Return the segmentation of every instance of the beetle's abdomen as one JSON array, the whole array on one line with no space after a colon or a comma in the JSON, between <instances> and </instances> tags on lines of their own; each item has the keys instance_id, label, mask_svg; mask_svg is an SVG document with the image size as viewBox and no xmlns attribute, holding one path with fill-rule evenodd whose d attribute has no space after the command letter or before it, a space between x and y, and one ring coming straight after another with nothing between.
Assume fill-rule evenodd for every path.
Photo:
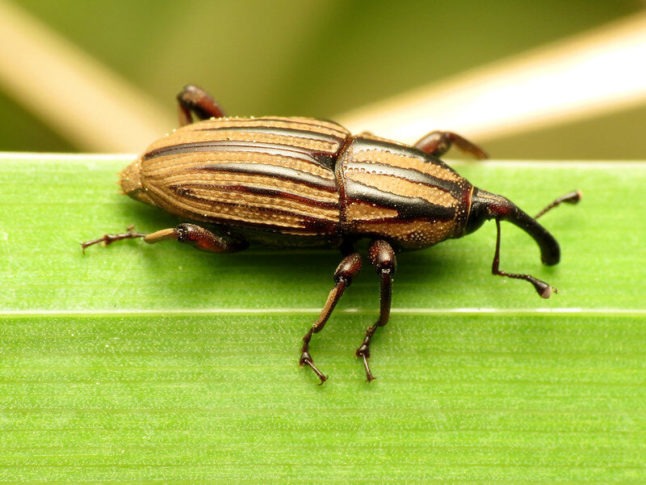
<instances>
[{"instance_id":1,"label":"beetle's abdomen","mask_svg":"<svg viewBox=\"0 0 646 485\"><path fill-rule=\"evenodd\" d=\"M334 173L336 158L349 133L338 124L307 118L220 118L190 124L155 142L139 159L122 173L122 186L129 195L187 219L298 236L326 237L339 232L340 214L339 194Z\"/></svg>"},{"instance_id":2,"label":"beetle's abdomen","mask_svg":"<svg viewBox=\"0 0 646 485\"><path fill-rule=\"evenodd\" d=\"M462 234L467 217L472 185L441 161L416 149L371 136L362 135L353 141L339 161L342 178L345 205L342 209L344 231L374 237L382 237L403 248L410 249L425 247Z\"/></svg>"}]
</instances>

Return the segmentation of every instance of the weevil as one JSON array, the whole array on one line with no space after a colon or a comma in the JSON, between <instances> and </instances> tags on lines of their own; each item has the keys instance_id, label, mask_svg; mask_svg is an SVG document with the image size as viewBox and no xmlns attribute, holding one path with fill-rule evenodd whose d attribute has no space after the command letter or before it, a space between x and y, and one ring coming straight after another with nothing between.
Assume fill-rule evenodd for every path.
<instances>
[{"instance_id":1,"label":"weevil","mask_svg":"<svg viewBox=\"0 0 646 485\"><path fill-rule=\"evenodd\" d=\"M362 267L361 255L354 249L358 240L369 239L368 258L380 278L380 306L378 320L366 330L364 339L354 354L362 360L368 382L374 379L369 364L371 340L377 329L388 324L391 306L391 289L396 268L396 252L428 247L450 238L458 238L473 232L489 219L496 221L497 235L491 273L530 282L542 298L548 298L556 289L531 275L504 272L500 268L500 220L509 221L527 232L539 245L542 263L555 266L561 258L558 242L536 219L562 202L577 203L582 194L577 190L558 198L533 218L504 197L479 189L439 159L453 145L480 159L488 157L481 148L453 132L433 131L411 146L363 133L355 136L335 122L303 117L228 118L207 91L189 84L177 96L181 128L158 140L120 174L120 183L125 195L157 207L186 221L175 227L145 234L129 229L125 233L109 234L82 244L83 249L97 243L109 244L122 239L142 238L147 244L171 239L214 253L236 252L255 244L285 248L306 247L340 248L343 258L334 273L334 284L318 317L304 337L298 364L310 367L322 383L328 378L315 364L309 349L311 337L323 329L339 299Z\"/></svg>"}]
</instances>

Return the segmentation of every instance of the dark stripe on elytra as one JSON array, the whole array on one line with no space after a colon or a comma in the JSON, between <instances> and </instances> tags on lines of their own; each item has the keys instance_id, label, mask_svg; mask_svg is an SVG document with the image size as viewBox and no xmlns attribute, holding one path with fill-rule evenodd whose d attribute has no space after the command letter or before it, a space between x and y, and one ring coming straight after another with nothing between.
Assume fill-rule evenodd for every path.
<instances>
[{"instance_id":1,"label":"dark stripe on elytra","mask_svg":"<svg viewBox=\"0 0 646 485\"><path fill-rule=\"evenodd\" d=\"M315 151L300 147L296 147L282 144L222 140L220 141L213 141L195 142L180 144L176 144L156 149L144 154L143 161L163 156L185 154L193 152L229 152L233 153L237 152L260 153L272 156L285 157L294 159L314 164L327 170L333 171L336 160L336 157L326 152Z\"/></svg>"},{"instance_id":2,"label":"dark stripe on elytra","mask_svg":"<svg viewBox=\"0 0 646 485\"><path fill-rule=\"evenodd\" d=\"M423 218L441 220L450 220L454 218L455 214L455 208L430 203L424 199L416 197L407 197L386 192L380 190L348 179L346 179L346 194L349 201L354 201L367 202L378 206L384 208L397 210L400 218L407 219Z\"/></svg>"},{"instance_id":3,"label":"dark stripe on elytra","mask_svg":"<svg viewBox=\"0 0 646 485\"><path fill-rule=\"evenodd\" d=\"M171 185L168 187L181 197L189 195L195 198L199 198L191 189L195 189L210 190L216 192L222 192L233 193L238 192L269 197L277 199L288 199L297 202L306 206L328 209L338 209L339 206L337 202L329 201L321 201L290 192L270 188L233 184L222 185L206 184L183 184L179 185ZM204 199L206 203L215 201Z\"/></svg>"},{"instance_id":4,"label":"dark stripe on elytra","mask_svg":"<svg viewBox=\"0 0 646 485\"><path fill-rule=\"evenodd\" d=\"M374 172L378 172L377 176L383 175L387 175L406 180L412 183L421 184L426 186L436 188L448 192L457 197L461 197L462 189L459 184L453 181L445 180L425 173L412 168L407 169L394 166L383 163L359 162L351 162L346 165L346 170L361 170L369 173ZM351 179L351 174L346 175Z\"/></svg>"},{"instance_id":5,"label":"dark stripe on elytra","mask_svg":"<svg viewBox=\"0 0 646 485\"><path fill-rule=\"evenodd\" d=\"M241 141L215 140L211 141L192 142L180 144L175 144L153 150L144 155L143 160L147 160L163 156L174 154L184 154L194 152L257 152L280 156L295 158L318 164L318 162L312 155L311 151L300 147L293 147L288 145Z\"/></svg>"},{"instance_id":6,"label":"dark stripe on elytra","mask_svg":"<svg viewBox=\"0 0 646 485\"><path fill-rule=\"evenodd\" d=\"M208 132L213 131L247 131L252 133L275 134L275 135L313 140L324 142L340 144L344 141L345 137L341 137L322 133L314 131L283 127L259 126L221 126L219 127L200 128L198 131Z\"/></svg>"},{"instance_id":7,"label":"dark stripe on elytra","mask_svg":"<svg viewBox=\"0 0 646 485\"><path fill-rule=\"evenodd\" d=\"M353 149L356 152L372 150L377 149L404 157L410 157L415 158L422 162L432 164L440 167L459 177L460 175L448 165L438 158L432 155L426 153L414 147L403 146L390 143L386 141L369 139L358 137L355 141Z\"/></svg>"},{"instance_id":8,"label":"dark stripe on elytra","mask_svg":"<svg viewBox=\"0 0 646 485\"><path fill-rule=\"evenodd\" d=\"M335 168L337 154L345 138L319 133L312 131L289 128L279 128L263 126L225 126L219 127L203 128L195 131L209 132L214 131L237 131L253 133L271 134L277 136L290 137L294 138L294 145L276 144L274 146L286 147L295 149L312 156L316 162L324 168L331 170ZM299 146L299 139L304 140L311 140L335 144L337 145L337 149L333 151L317 150ZM260 142L249 141L245 143L263 146ZM231 143L240 143L240 141L231 141Z\"/></svg>"},{"instance_id":9,"label":"dark stripe on elytra","mask_svg":"<svg viewBox=\"0 0 646 485\"><path fill-rule=\"evenodd\" d=\"M204 171L236 173L265 176L285 180L330 192L336 192L336 180L323 178L309 173L286 167L275 165L256 163L218 163L198 166L187 169L187 172Z\"/></svg>"}]
</instances>

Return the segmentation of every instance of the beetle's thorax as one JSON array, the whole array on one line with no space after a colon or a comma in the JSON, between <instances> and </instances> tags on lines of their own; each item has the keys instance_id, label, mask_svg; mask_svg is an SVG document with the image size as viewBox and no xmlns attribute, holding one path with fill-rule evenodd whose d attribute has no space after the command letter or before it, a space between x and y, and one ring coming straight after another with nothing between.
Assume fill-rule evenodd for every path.
<instances>
[{"instance_id":1,"label":"beetle's thorax","mask_svg":"<svg viewBox=\"0 0 646 485\"><path fill-rule=\"evenodd\" d=\"M346 146L337 163L337 178L343 194L341 215L343 231L351 235L383 238L404 249L415 249L429 246L449 238L462 236L467 219L472 188L470 183L441 161L414 148L368 135L362 135L355 138Z\"/></svg>"}]
</instances>

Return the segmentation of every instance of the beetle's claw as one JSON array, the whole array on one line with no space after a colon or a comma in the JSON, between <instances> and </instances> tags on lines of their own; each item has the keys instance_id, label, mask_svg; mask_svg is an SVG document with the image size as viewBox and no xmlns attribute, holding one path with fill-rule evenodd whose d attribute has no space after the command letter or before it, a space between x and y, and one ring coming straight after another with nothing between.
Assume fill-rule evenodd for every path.
<instances>
[{"instance_id":1,"label":"beetle's claw","mask_svg":"<svg viewBox=\"0 0 646 485\"><path fill-rule=\"evenodd\" d=\"M368 359L370 356L369 348L367 345L363 344L355 353L357 357L361 357L363 361L364 367L366 373L367 381L370 382L376 379L373 375L370 368L368 363Z\"/></svg>"},{"instance_id":2,"label":"beetle's claw","mask_svg":"<svg viewBox=\"0 0 646 485\"><path fill-rule=\"evenodd\" d=\"M304 351L301 356L299 363L300 366L306 365L310 367L315 373L319 377L320 381L319 385L321 385L327 380L327 376L324 375L316 366L313 361L309 352Z\"/></svg>"},{"instance_id":3,"label":"beetle's claw","mask_svg":"<svg viewBox=\"0 0 646 485\"><path fill-rule=\"evenodd\" d=\"M368 358L364 353L362 356L365 370L368 383L376 379L373 375L370 369L368 362Z\"/></svg>"}]
</instances>

